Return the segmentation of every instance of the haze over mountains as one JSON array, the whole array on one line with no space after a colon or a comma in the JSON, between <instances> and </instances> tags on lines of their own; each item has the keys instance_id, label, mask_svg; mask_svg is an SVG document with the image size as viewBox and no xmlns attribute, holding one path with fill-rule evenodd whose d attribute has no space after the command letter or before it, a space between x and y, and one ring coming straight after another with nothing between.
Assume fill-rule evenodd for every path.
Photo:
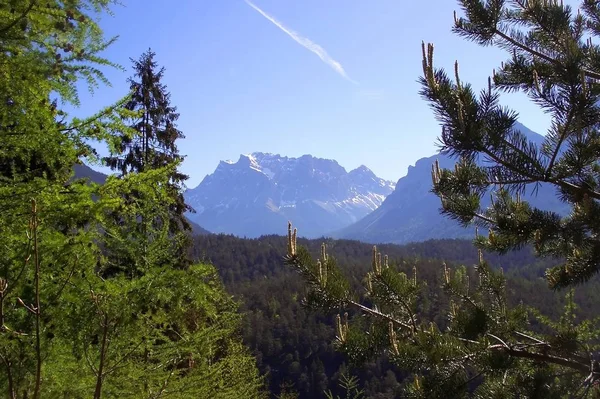
<instances>
[{"instance_id":1,"label":"haze over mountains","mask_svg":"<svg viewBox=\"0 0 600 399\"><path fill-rule=\"evenodd\" d=\"M256 152L248 155L241 155L237 161L221 161L212 174L207 175L197 187L187 190L184 194L186 201L197 211L186 215L195 225L195 232L223 233L252 238L271 234L284 235L288 219L297 227L301 236L312 238L325 236L358 240L371 243L404 243L437 238L469 238L473 236L473 229L466 229L439 213L440 203L438 197L431 193L431 166L437 158L442 168L452 168L456 160L440 154L421 159L408 168L408 173L395 183L380 178L364 165L348 172L334 160L322 159L307 155L297 158ZM532 186L523 197L539 208L564 213L569 208L559 201L553 187L541 185L534 196ZM106 176L83 166L76 166L76 176L86 176L101 183ZM518 128L534 143L541 144L544 138L519 124Z\"/></svg>"}]
</instances>

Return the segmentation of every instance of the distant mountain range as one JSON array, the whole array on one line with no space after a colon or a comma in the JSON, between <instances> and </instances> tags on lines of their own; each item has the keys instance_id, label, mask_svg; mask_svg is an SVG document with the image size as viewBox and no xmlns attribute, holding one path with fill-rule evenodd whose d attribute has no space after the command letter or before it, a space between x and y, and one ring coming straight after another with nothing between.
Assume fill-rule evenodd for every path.
<instances>
[{"instance_id":1,"label":"distant mountain range","mask_svg":"<svg viewBox=\"0 0 600 399\"><path fill-rule=\"evenodd\" d=\"M364 242L377 243L395 243L399 244L445 238L472 238L475 230L462 228L457 222L439 214L441 204L439 198L430 191L432 187L431 176L431 166L438 159L441 168L452 168L457 160L438 153L436 155L418 160L415 165L409 167L407 175L399 179L393 193L389 195L380 207L356 223L330 234L335 238L357 239ZM569 211L568 206L558 200L554 187L547 185L541 185L537 193L533 195L533 186L529 188L523 198L541 209L550 210L563 214ZM530 130L519 123L516 127L527 136L529 140L539 145L543 143L544 137ZM489 205L489 198L484 198L483 206Z\"/></svg>"},{"instance_id":2,"label":"distant mountain range","mask_svg":"<svg viewBox=\"0 0 600 399\"><path fill-rule=\"evenodd\" d=\"M185 192L186 202L197 211L187 217L215 233L230 233L238 236L255 237L271 234L284 234L288 220L292 220L303 237L318 237L347 226L358 221L379 207L387 196L394 190L394 183L379 178L364 165L349 172L333 160L321 159L309 155L293 158L258 152L241 156L237 162L221 161L214 172L206 176L198 186Z\"/></svg>"},{"instance_id":3,"label":"distant mountain range","mask_svg":"<svg viewBox=\"0 0 600 399\"><path fill-rule=\"evenodd\" d=\"M237 162L221 161L213 173L206 176L198 186L185 192L185 199L197 212L185 215L193 222L196 233L222 233L251 238L273 234L285 234L288 219L297 227L301 236L311 238L326 236L335 238L352 239L370 243L394 243L399 244L445 238L472 238L474 230L462 228L458 223L440 214L440 199L431 192L431 166L437 159L442 168L452 168L456 160L440 154L418 160L396 184L378 177L366 167L362 166L348 172L334 160L322 159L307 155L297 158L256 152L248 155L241 155ZM558 199L555 188L549 185L541 185L535 194L532 186L523 197L539 208L565 214L570 208ZM82 165L76 165L76 176L86 177L101 184L107 176ZM534 143L541 145L544 137L519 124L518 128ZM485 198L483 205L489 205L489 198Z\"/></svg>"}]
</instances>

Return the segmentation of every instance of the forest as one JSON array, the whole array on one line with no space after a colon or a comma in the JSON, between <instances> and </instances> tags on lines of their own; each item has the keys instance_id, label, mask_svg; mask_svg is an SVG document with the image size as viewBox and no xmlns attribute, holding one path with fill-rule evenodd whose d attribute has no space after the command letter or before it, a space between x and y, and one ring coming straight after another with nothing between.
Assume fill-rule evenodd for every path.
<instances>
[{"instance_id":1,"label":"forest","mask_svg":"<svg viewBox=\"0 0 600 399\"><path fill-rule=\"evenodd\" d=\"M365 361L353 362L335 349L334 312L312 312L299 301L306 295L306 287L301 278L282 261L286 248L286 239L282 236L267 236L256 239L243 239L228 235L203 235L194 238L193 256L215 266L226 288L240 303L243 315L242 332L244 341L256 356L261 374L266 375L269 391L274 395L295 394L300 398L325 398L327 390L343 397L347 392L339 386L341 375L345 373L359 377L365 397L380 398L402 397L403 373L384 356L374 356ZM448 298L442 289L443 262L453 266L474 266L478 261L477 251L469 240L452 240L435 240L405 245L382 245L378 247L398 269L412 274L413 266L427 283L426 297L429 302L421 305L443 325ZM508 301L513 306L525 302L551 318L558 319L566 302L565 294L548 290L543 271L559 262L555 259L538 259L530 247L502 255L487 252L485 256L493 267L503 269L507 278ZM372 245L355 241L322 239L298 241L316 255L324 242L357 291L361 286L360 278L371 268ZM595 279L575 291L575 301L578 305L577 318L591 319L597 316L595 306L600 298L600 280ZM532 327L543 330L544 326L539 324Z\"/></svg>"},{"instance_id":2,"label":"forest","mask_svg":"<svg viewBox=\"0 0 600 399\"><path fill-rule=\"evenodd\" d=\"M432 164L430 189L440 200L439 212L464 227L473 228L473 240L436 240L400 246L331 239L305 240L290 220L279 235L250 239L211 234L189 222L183 193L188 176L180 170L185 158L178 149L186 135L176 125L180 116L164 80L166 72L151 48L132 56L128 88L116 102L85 117L74 117L67 110L81 105L80 92L110 84L103 70L124 68L102 55L117 39L104 37L99 15L113 13L112 0L24 1L0 0L0 239L0 394L10 399L131 397L148 398L501 398L516 397L539 398L600 397L600 330L598 313L600 257L600 69L600 3L584 0L578 10L554 0L458 0L462 15L456 13L452 32L481 45L492 45L508 51L508 56L479 93L461 79L458 61L450 74L434 65L434 45L422 42L420 93L440 125L439 151L458 160L453 170ZM500 104L501 93L522 91L553 120L541 146L531 143L515 126L519 114ZM536 208L521 198L524 191L541 184L549 185L570 211L566 216ZM83 164L109 168L113 173L101 182L75 176L74 169Z\"/></svg>"}]
</instances>

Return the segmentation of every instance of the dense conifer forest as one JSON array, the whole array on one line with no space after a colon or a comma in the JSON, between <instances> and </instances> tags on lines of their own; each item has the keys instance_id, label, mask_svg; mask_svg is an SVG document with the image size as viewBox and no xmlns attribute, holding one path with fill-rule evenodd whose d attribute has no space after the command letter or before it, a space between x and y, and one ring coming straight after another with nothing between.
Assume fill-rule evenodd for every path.
<instances>
[{"instance_id":1,"label":"dense conifer forest","mask_svg":"<svg viewBox=\"0 0 600 399\"><path fill-rule=\"evenodd\" d=\"M282 262L287 243L284 236L267 236L256 239L243 239L228 235L197 236L194 241L193 256L215 266L227 289L241 304L241 310L244 314L242 331L245 342L256 356L261 373L266 375L270 392L275 395L284 391L297 393L299 398L325 398L327 389L343 397L346 391L338 386L340 377L345 371L358 377L367 397L384 398L400 397L404 373L388 361L385 356L374 356L363 363L352 364L352 360L338 352L335 347L335 312L312 312L299 301L307 292L301 277ZM464 265L473 266L478 262L478 253L470 240L430 240L406 245L382 245L377 247L388 256L391 264L410 274L415 266L419 276L427 282L427 297L431 300L421 305L442 325L446 324L444 308L447 304L447 298L442 289L443 261L452 266ZM549 291L544 276L545 269L559 263L559 259L538 259L530 247L504 255L490 254L485 255L493 267L503 269L507 279L509 303L513 305L523 302L539 309L541 313L556 319L560 317L565 301L564 293ZM360 278L370 269L373 246L355 241L322 239L318 240L299 240L299 244L306 246L312 253L318 254L323 242L327 243L328 251L337 261L356 289L360 288ZM595 307L600 299L600 280L596 279L576 290L575 299L579 306L577 317L583 319L596 317L597 313Z\"/></svg>"}]
</instances>

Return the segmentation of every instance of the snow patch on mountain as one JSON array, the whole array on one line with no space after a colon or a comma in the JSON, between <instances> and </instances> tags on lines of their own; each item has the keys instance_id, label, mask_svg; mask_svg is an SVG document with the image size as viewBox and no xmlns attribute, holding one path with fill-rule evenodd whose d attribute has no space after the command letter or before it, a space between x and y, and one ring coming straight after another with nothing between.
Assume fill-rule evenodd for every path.
<instances>
[{"instance_id":1,"label":"snow patch on mountain","mask_svg":"<svg viewBox=\"0 0 600 399\"><path fill-rule=\"evenodd\" d=\"M349 172L335 161L306 155L296 158L281 156L277 154L256 152L240 155L237 162L221 161L213 174L207 175L197 187L185 192L186 201L197 211L188 216L212 231L251 237L267 234L283 234L289 219L299 228L301 236L321 236L351 224L378 208L395 187L395 183L378 178L370 169L363 165Z\"/></svg>"}]
</instances>

